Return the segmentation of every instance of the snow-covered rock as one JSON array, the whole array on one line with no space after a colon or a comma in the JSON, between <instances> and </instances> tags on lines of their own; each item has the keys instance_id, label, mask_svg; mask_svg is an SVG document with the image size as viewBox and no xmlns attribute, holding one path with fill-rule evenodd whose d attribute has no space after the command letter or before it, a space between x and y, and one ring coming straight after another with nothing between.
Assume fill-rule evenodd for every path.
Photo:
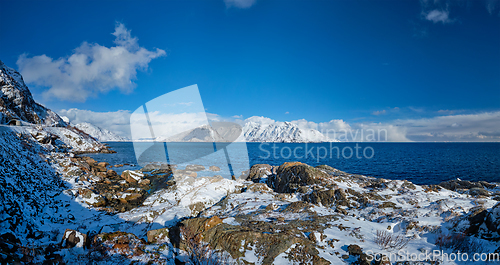
<instances>
[{"instance_id":1,"label":"snow-covered rock","mask_svg":"<svg viewBox=\"0 0 500 265\"><path fill-rule=\"evenodd\" d=\"M0 60L0 124L4 124L13 119L21 120L33 124L39 124L49 126L54 126L63 127L67 125L56 113L35 102L30 91L25 84L21 75L15 70L6 66Z\"/></svg>"},{"instance_id":2,"label":"snow-covered rock","mask_svg":"<svg viewBox=\"0 0 500 265\"><path fill-rule=\"evenodd\" d=\"M106 129L104 129L89 123L84 122L82 123L76 124L74 127L84 132L102 142L111 142L128 141L128 139L124 137L118 135Z\"/></svg>"}]
</instances>

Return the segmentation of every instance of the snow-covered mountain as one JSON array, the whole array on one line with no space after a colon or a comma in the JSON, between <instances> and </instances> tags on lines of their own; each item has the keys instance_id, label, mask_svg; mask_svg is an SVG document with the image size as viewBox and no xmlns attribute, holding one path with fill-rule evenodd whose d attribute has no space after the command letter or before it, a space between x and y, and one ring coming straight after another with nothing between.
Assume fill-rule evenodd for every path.
<instances>
[{"instance_id":1,"label":"snow-covered mountain","mask_svg":"<svg viewBox=\"0 0 500 265\"><path fill-rule=\"evenodd\" d=\"M114 133L106 129L104 129L89 123L84 122L74 125L74 127L84 132L97 139L98 141L103 142L128 141L130 140Z\"/></svg>"},{"instance_id":2,"label":"snow-covered mountain","mask_svg":"<svg viewBox=\"0 0 500 265\"><path fill-rule=\"evenodd\" d=\"M5 124L14 119L20 120L32 124L39 124L49 126L63 127L67 125L56 113L35 102L30 91L24 82L22 77L19 72L5 65L0 60L0 124Z\"/></svg>"},{"instance_id":3,"label":"snow-covered mountain","mask_svg":"<svg viewBox=\"0 0 500 265\"><path fill-rule=\"evenodd\" d=\"M210 125L204 125L188 131L180 133L171 137L164 139L157 138L156 141L179 142L231 142L235 141L240 142L287 142L291 143L314 142L324 142L333 141L326 137L319 131L312 129L304 129L290 122L280 122L262 123L253 121L249 118L242 128L239 124L227 122L214 122Z\"/></svg>"},{"instance_id":4,"label":"snow-covered mountain","mask_svg":"<svg viewBox=\"0 0 500 265\"><path fill-rule=\"evenodd\" d=\"M242 129L247 142L321 142L331 141L317 130L311 129L308 130L300 128L297 125L290 122L283 122L261 123L251 121L247 121Z\"/></svg>"}]
</instances>

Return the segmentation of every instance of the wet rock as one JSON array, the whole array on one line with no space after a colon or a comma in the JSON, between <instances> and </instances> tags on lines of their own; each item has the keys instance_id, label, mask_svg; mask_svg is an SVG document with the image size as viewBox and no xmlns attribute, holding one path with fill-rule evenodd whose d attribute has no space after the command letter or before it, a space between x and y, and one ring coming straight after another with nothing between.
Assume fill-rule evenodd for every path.
<instances>
[{"instance_id":1,"label":"wet rock","mask_svg":"<svg viewBox=\"0 0 500 265\"><path fill-rule=\"evenodd\" d=\"M187 171L200 171L205 170L205 167L201 165L187 165L185 169Z\"/></svg>"},{"instance_id":2,"label":"wet rock","mask_svg":"<svg viewBox=\"0 0 500 265\"><path fill-rule=\"evenodd\" d=\"M66 229L63 235L63 237L60 244L62 248L83 247L86 245L87 239L87 235L79 232L75 230L67 229Z\"/></svg>"},{"instance_id":3,"label":"wet rock","mask_svg":"<svg viewBox=\"0 0 500 265\"><path fill-rule=\"evenodd\" d=\"M159 229L151 230L147 231L147 241L150 243L161 243L168 242L169 238L169 229L167 228L163 228Z\"/></svg>"},{"instance_id":4,"label":"wet rock","mask_svg":"<svg viewBox=\"0 0 500 265\"><path fill-rule=\"evenodd\" d=\"M251 167L247 177L246 180L252 181L257 183L258 182L263 178L265 178L270 175L271 175L273 171L273 167L267 164L256 164Z\"/></svg>"},{"instance_id":5,"label":"wet rock","mask_svg":"<svg viewBox=\"0 0 500 265\"><path fill-rule=\"evenodd\" d=\"M299 162L287 162L278 167L276 175L272 175L268 180L268 185L275 191L279 193L291 193L297 190L301 186L319 184L326 184L330 178L328 174L320 170Z\"/></svg>"},{"instance_id":6,"label":"wet rock","mask_svg":"<svg viewBox=\"0 0 500 265\"><path fill-rule=\"evenodd\" d=\"M209 170L217 172L220 171L220 168L216 166L211 166L210 165Z\"/></svg>"}]
</instances>

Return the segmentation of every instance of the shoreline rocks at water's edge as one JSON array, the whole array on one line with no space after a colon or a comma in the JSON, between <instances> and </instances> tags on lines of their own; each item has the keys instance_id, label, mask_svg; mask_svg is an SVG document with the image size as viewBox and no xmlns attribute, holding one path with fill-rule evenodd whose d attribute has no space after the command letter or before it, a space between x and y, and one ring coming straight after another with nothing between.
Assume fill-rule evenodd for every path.
<instances>
[{"instance_id":1,"label":"shoreline rocks at water's edge","mask_svg":"<svg viewBox=\"0 0 500 265\"><path fill-rule=\"evenodd\" d=\"M182 218L173 225L147 230L145 234L135 234L124 231L118 231L95 234L88 237L88 250L96 259L116 255L128 259L139 257L156 262L170 260L187 261L194 241L197 246L224 252L231 260L248 261L249 252L258 257L259 264L269 264L283 259L290 262L318 264L336 264L335 260L352 264L367 264L367 252L387 257L391 249L381 249L374 241L374 232L381 230L401 234L413 241L421 240L425 233L438 235L442 232L439 227L417 220L420 212L428 211L428 218L442 218L443 226L449 226L450 230L470 238L477 238L486 242L493 242L498 239L500 208L493 199L500 195L497 185L484 182L465 182L457 180L445 182L438 185L415 185L407 181L378 179L344 172L325 165L316 167L297 162L289 162L279 166L263 165L253 165L245 179L236 181L240 187L213 204L201 205L193 213ZM154 181L161 175L160 181L171 181L166 190L176 193L177 185L170 177L177 168L166 164L149 165L138 171L125 171L119 176L108 164L84 157L74 157L67 169L92 184L87 189L77 190L76 197L85 197L92 207L112 213L128 213L144 208ZM164 260L153 255L170 248L173 254ZM485 201L480 208L468 207L467 203ZM180 180L200 178L187 174L178 174ZM460 210L452 205L460 206L468 208ZM82 172L74 172L76 166ZM194 165L190 170L200 169ZM133 195L123 196L125 192Z\"/></svg>"}]
</instances>

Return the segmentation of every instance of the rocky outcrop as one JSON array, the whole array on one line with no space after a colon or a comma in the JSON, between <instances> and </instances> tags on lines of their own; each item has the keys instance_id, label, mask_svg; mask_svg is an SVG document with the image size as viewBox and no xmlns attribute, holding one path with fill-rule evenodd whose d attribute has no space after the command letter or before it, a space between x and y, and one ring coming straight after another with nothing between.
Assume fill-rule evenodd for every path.
<instances>
[{"instance_id":1,"label":"rocky outcrop","mask_svg":"<svg viewBox=\"0 0 500 265\"><path fill-rule=\"evenodd\" d=\"M277 168L276 175L272 175L268 180L268 185L275 191L279 193L288 193L295 192L299 187L304 186L309 186L319 184L327 184L329 181L329 175L323 171L302 163L298 162L286 162Z\"/></svg>"},{"instance_id":2,"label":"rocky outcrop","mask_svg":"<svg viewBox=\"0 0 500 265\"><path fill-rule=\"evenodd\" d=\"M67 125L56 113L35 102L30 91L25 84L21 75L15 70L6 66L0 60L0 123L5 124L13 119L17 119L29 123L50 126L56 126L63 127Z\"/></svg>"},{"instance_id":3,"label":"rocky outcrop","mask_svg":"<svg viewBox=\"0 0 500 265\"><path fill-rule=\"evenodd\" d=\"M496 187L496 184L492 184L484 181L474 182L466 181L458 179L453 179L455 180L451 180L444 182L442 182L438 185L444 188L452 191L469 190L475 188L483 189L486 188L491 188L489 189Z\"/></svg>"}]
</instances>

